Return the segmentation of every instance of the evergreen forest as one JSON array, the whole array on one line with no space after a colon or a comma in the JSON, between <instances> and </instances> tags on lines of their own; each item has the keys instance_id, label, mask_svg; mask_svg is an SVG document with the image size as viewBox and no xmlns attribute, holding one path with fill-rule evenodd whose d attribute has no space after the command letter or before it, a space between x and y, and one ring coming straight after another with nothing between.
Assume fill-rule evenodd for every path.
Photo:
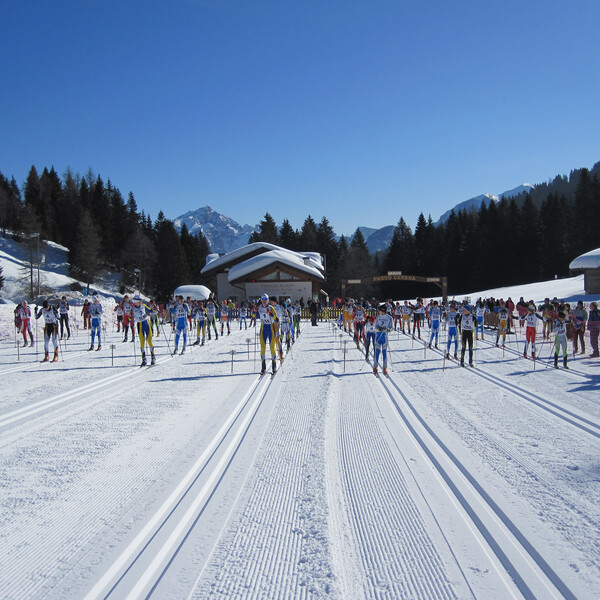
<instances>
[{"instance_id":1,"label":"evergreen forest","mask_svg":"<svg viewBox=\"0 0 600 600\"><path fill-rule=\"evenodd\" d=\"M359 228L350 238L338 237L325 216L317 223L309 214L300 229L294 229L286 218L279 226L267 212L249 241L270 242L292 250L320 252L325 258L327 278L325 288L331 298L340 295L342 280L366 278L394 271L423 276L447 276L450 295L476 290L569 276L569 264L576 256L600 246L600 162L590 170L583 168L536 186L532 191L513 198L483 204L478 210L453 212L446 222L438 225L421 213L413 230L399 214L390 206L390 222L399 217L390 246L384 251L372 255ZM0 228L5 237L8 231L30 244L51 240L68 248L71 276L92 286L103 273L120 272L122 277L122 290L140 289L162 301L181 283L204 284L214 290L215 282L204 278L200 272L211 249L202 232L191 236L184 224L180 232L160 211L155 220L138 207L132 191L125 198L112 182L90 172L83 176L68 171L60 178L54 169L45 168L40 175L33 165L22 187L0 173ZM401 282L351 286L346 292L354 297L379 297L408 298L438 294L437 288Z\"/></svg>"}]
</instances>

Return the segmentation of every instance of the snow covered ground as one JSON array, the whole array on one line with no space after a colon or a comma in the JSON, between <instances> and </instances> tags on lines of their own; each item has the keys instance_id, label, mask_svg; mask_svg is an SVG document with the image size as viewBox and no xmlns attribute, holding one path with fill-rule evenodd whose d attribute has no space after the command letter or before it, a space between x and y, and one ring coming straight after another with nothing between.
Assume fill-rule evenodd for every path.
<instances>
[{"instance_id":1,"label":"snow covered ground","mask_svg":"<svg viewBox=\"0 0 600 600\"><path fill-rule=\"evenodd\" d=\"M476 369L464 369L402 333L392 334L390 379L377 378L350 338L331 324L307 325L274 377L259 378L254 330L240 330L234 322L231 335L189 349L183 356L169 357L174 338L164 329L157 339L157 366L140 370L138 344L124 343L109 318L101 352L88 352L88 332L77 327L56 363L40 364L42 346L17 350L10 327L13 306L0 306L0 355L0 598L284 598L600 598L600 361L579 355L570 359L571 370L549 368L550 344L541 344L537 363L522 358L522 330L510 336L507 349L495 348L490 330L476 348ZM584 294L578 278L533 291L496 292L495 296L572 298Z\"/></svg>"}]
</instances>

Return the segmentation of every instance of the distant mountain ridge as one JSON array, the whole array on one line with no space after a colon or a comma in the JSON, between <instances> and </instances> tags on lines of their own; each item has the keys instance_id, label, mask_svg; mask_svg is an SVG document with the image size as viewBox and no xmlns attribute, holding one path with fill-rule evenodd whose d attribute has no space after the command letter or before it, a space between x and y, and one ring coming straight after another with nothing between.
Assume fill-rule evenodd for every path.
<instances>
[{"instance_id":1,"label":"distant mountain ridge","mask_svg":"<svg viewBox=\"0 0 600 600\"><path fill-rule=\"evenodd\" d=\"M494 195L487 193L476 196L458 204L444 213L438 220L435 225L443 224L450 216L453 210L456 213L462 210L470 211L474 210L477 211L481 207L483 203L498 202L502 197L509 199L519 195L525 192L531 192L535 187L527 182L510 190Z\"/></svg>"},{"instance_id":2,"label":"distant mountain ridge","mask_svg":"<svg viewBox=\"0 0 600 600\"><path fill-rule=\"evenodd\" d=\"M207 239L212 252L222 254L226 253L246 245L252 232L259 230L259 226L241 225L233 219L217 212L209 206L205 206L196 210L187 212L173 220L175 227L179 232L185 222L190 235L201 231ZM434 225L439 225L445 222L453 210L457 213L462 210L478 210L483 203L497 202L503 197L509 199L522 193L532 191L535 187L527 182L510 190L494 195L488 193L482 194L459 203L444 213ZM389 225L378 229L362 226L357 227L363 235L369 251L373 253L384 250L389 246L394 233L395 225ZM354 234L346 237L350 243Z\"/></svg>"},{"instance_id":3,"label":"distant mountain ridge","mask_svg":"<svg viewBox=\"0 0 600 600\"><path fill-rule=\"evenodd\" d=\"M217 212L209 206L205 206L196 210L188 212L173 220L175 228L180 231L184 223L187 227L188 231L192 236L199 231L203 233L207 240L213 253L224 254L247 244L250 236L254 231L259 229L258 225L254 226L246 225L241 225L231 218Z\"/></svg>"}]
</instances>

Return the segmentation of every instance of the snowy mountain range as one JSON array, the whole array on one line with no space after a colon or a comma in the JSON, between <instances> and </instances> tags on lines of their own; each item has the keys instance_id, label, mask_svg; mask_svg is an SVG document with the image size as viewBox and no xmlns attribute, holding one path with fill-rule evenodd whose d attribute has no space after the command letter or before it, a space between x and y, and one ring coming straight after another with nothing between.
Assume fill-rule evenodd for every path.
<instances>
[{"instance_id":1,"label":"snowy mountain range","mask_svg":"<svg viewBox=\"0 0 600 600\"><path fill-rule=\"evenodd\" d=\"M488 204L491 202L498 202L502 197L509 199L519 195L525 192L529 192L535 187L531 184L525 183L513 189L494 195L486 193L476 196L458 204L444 213L435 224L438 225L443 223L449 218L452 211L456 213L462 210L478 210L484 202Z\"/></svg>"},{"instance_id":2,"label":"snowy mountain range","mask_svg":"<svg viewBox=\"0 0 600 600\"><path fill-rule=\"evenodd\" d=\"M231 218L217 212L207 205L194 211L190 211L173 220L176 228L179 232L184 223L192 236L199 231L203 233L207 240L213 253L224 254L247 244L250 236L254 231L259 229L258 225L253 226L247 225L241 225Z\"/></svg>"},{"instance_id":3,"label":"snowy mountain range","mask_svg":"<svg viewBox=\"0 0 600 600\"><path fill-rule=\"evenodd\" d=\"M252 232L259 229L258 225L241 225L233 219L217 212L209 206L205 206L196 210L188 212L174 219L174 225L179 231L185 222L190 235L202 230L209 243L212 252L222 254L232 251L247 244ZM458 204L444 213L435 224L443 224L448 218L453 210L457 212L461 210L478 210L483 203L497 202L503 197L509 199L522 193L531 191L535 187L527 182L519 186L496 195L485 193L469 199ZM371 253L383 250L389 246L396 225L389 225L378 229L361 226L359 227L365 239L368 248ZM347 236L348 241L352 239L353 234Z\"/></svg>"}]
</instances>

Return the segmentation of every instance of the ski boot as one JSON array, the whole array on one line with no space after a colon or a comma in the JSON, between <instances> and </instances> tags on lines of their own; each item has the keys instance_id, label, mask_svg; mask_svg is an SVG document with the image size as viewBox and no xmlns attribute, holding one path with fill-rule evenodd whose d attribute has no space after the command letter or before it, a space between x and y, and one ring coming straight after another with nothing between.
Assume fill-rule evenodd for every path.
<instances>
[{"instance_id":1,"label":"ski boot","mask_svg":"<svg viewBox=\"0 0 600 600\"><path fill-rule=\"evenodd\" d=\"M377 378L378 374L378 368L376 365L373 369L373 373Z\"/></svg>"},{"instance_id":2,"label":"ski boot","mask_svg":"<svg viewBox=\"0 0 600 600\"><path fill-rule=\"evenodd\" d=\"M201 346L204 346L205 342L205 337L202 338Z\"/></svg>"},{"instance_id":3,"label":"ski boot","mask_svg":"<svg viewBox=\"0 0 600 600\"><path fill-rule=\"evenodd\" d=\"M261 370L260 374L263 375L267 374L266 373L266 361L263 359L262 361Z\"/></svg>"},{"instance_id":4,"label":"ski boot","mask_svg":"<svg viewBox=\"0 0 600 600\"><path fill-rule=\"evenodd\" d=\"M535 351L532 351L532 359L535 360L536 356L536 355Z\"/></svg>"},{"instance_id":5,"label":"ski boot","mask_svg":"<svg viewBox=\"0 0 600 600\"><path fill-rule=\"evenodd\" d=\"M195 346L199 345L200 344L200 340L198 339L192 344Z\"/></svg>"},{"instance_id":6,"label":"ski boot","mask_svg":"<svg viewBox=\"0 0 600 600\"><path fill-rule=\"evenodd\" d=\"M51 362L57 362L58 360L58 349L55 349L53 358Z\"/></svg>"},{"instance_id":7,"label":"ski boot","mask_svg":"<svg viewBox=\"0 0 600 600\"><path fill-rule=\"evenodd\" d=\"M101 344L100 346L99 344L96 350L96 351L100 351L102 348Z\"/></svg>"},{"instance_id":8,"label":"ski boot","mask_svg":"<svg viewBox=\"0 0 600 600\"><path fill-rule=\"evenodd\" d=\"M155 365L156 363L156 359L154 351L152 349L151 354L151 365Z\"/></svg>"},{"instance_id":9,"label":"ski boot","mask_svg":"<svg viewBox=\"0 0 600 600\"><path fill-rule=\"evenodd\" d=\"M558 365L558 354L555 354L554 357L554 366L557 370L559 368Z\"/></svg>"},{"instance_id":10,"label":"ski boot","mask_svg":"<svg viewBox=\"0 0 600 600\"><path fill-rule=\"evenodd\" d=\"M176 356L178 353L178 349L176 345L172 354L174 356Z\"/></svg>"},{"instance_id":11,"label":"ski boot","mask_svg":"<svg viewBox=\"0 0 600 600\"><path fill-rule=\"evenodd\" d=\"M275 375L276 371L277 373L276 359L272 359L272 375Z\"/></svg>"},{"instance_id":12,"label":"ski boot","mask_svg":"<svg viewBox=\"0 0 600 600\"><path fill-rule=\"evenodd\" d=\"M43 360L41 361L44 362L48 362L49 360L49 353L47 352L45 352L45 355Z\"/></svg>"},{"instance_id":13,"label":"ski boot","mask_svg":"<svg viewBox=\"0 0 600 600\"><path fill-rule=\"evenodd\" d=\"M126 333L123 340L123 343L128 341L128 338L127 333Z\"/></svg>"},{"instance_id":14,"label":"ski boot","mask_svg":"<svg viewBox=\"0 0 600 600\"><path fill-rule=\"evenodd\" d=\"M388 377L388 372L386 367L384 367L382 372L385 377Z\"/></svg>"},{"instance_id":15,"label":"ski boot","mask_svg":"<svg viewBox=\"0 0 600 600\"><path fill-rule=\"evenodd\" d=\"M458 360L458 356L456 352L454 355L454 360Z\"/></svg>"},{"instance_id":16,"label":"ski boot","mask_svg":"<svg viewBox=\"0 0 600 600\"><path fill-rule=\"evenodd\" d=\"M88 349L88 351L90 351L94 350L94 348L93 343Z\"/></svg>"},{"instance_id":17,"label":"ski boot","mask_svg":"<svg viewBox=\"0 0 600 600\"><path fill-rule=\"evenodd\" d=\"M186 348L186 346L184 345L180 354L181 355L185 354Z\"/></svg>"},{"instance_id":18,"label":"ski boot","mask_svg":"<svg viewBox=\"0 0 600 600\"><path fill-rule=\"evenodd\" d=\"M30 347L33 347L34 346L34 342L35 341L31 340L30 345Z\"/></svg>"},{"instance_id":19,"label":"ski boot","mask_svg":"<svg viewBox=\"0 0 600 600\"><path fill-rule=\"evenodd\" d=\"M146 356L145 352L142 352L142 361L140 367L143 367L147 365Z\"/></svg>"},{"instance_id":20,"label":"ski boot","mask_svg":"<svg viewBox=\"0 0 600 600\"><path fill-rule=\"evenodd\" d=\"M565 369L569 369L568 364L568 358L566 354L563 358L563 365Z\"/></svg>"}]
</instances>

